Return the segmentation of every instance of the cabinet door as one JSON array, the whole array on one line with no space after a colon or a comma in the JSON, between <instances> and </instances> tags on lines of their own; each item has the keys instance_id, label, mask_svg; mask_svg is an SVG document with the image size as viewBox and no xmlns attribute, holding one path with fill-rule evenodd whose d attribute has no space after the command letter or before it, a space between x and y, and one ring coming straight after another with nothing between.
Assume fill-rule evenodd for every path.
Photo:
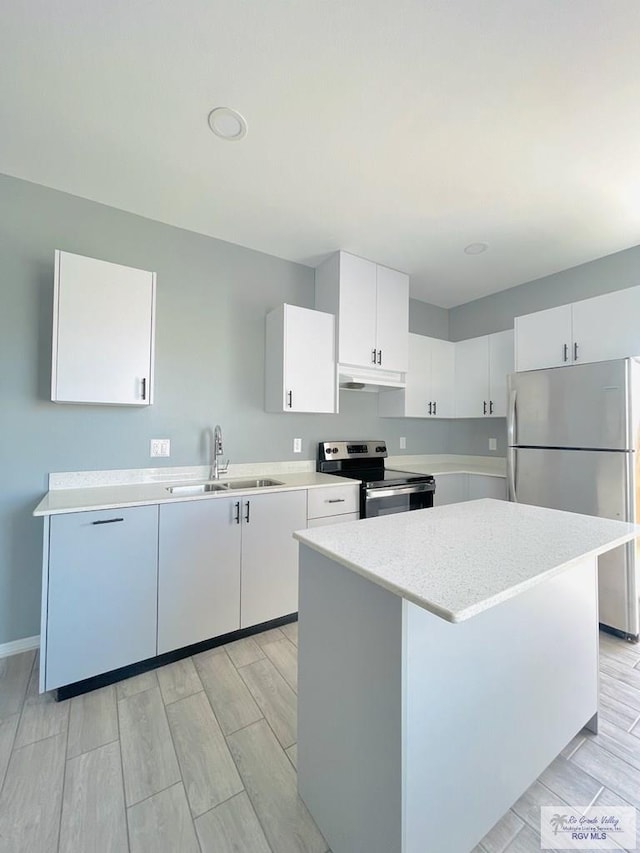
<instances>
[{"instance_id":1,"label":"cabinet door","mask_svg":"<svg viewBox=\"0 0 640 853\"><path fill-rule=\"evenodd\" d=\"M404 273L378 265L377 270L377 313L376 336L379 366L385 370L406 372L408 368L408 342L409 276Z\"/></svg>"},{"instance_id":2,"label":"cabinet door","mask_svg":"<svg viewBox=\"0 0 640 853\"><path fill-rule=\"evenodd\" d=\"M609 360L640 355L640 287L633 287L574 303L572 307L573 327L573 337L571 353L572 359L579 363Z\"/></svg>"},{"instance_id":3,"label":"cabinet door","mask_svg":"<svg viewBox=\"0 0 640 853\"><path fill-rule=\"evenodd\" d=\"M160 507L159 526L158 619L158 653L160 654L236 630L240 628L240 560L241 546L240 501L214 498L207 500L165 504Z\"/></svg>"},{"instance_id":4,"label":"cabinet door","mask_svg":"<svg viewBox=\"0 0 640 853\"><path fill-rule=\"evenodd\" d=\"M505 417L507 410L507 376L514 371L514 335L512 329L502 332L489 335L489 395L490 399L489 414L495 417Z\"/></svg>"},{"instance_id":5,"label":"cabinet door","mask_svg":"<svg viewBox=\"0 0 640 853\"><path fill-rule=\"evenodd\" d=\"M485 475L468 474L468 499L471 500L483 498L491 498L505 500L507 499L506 490L506 478L489 476Z\"/></svg>"},{"instance_id":6,"label":"cabinet door","mask_svg":"<svg viewBox=\"0 0 640 853\"><path fill-rule=\"evenodd\" d=\"M253 495L242 498L241 624L242 629L298 611L298 544L291 536L295 530L306 528L307 497L306 490L268 494Z\"/></svg>"},{"instance_id":7,"label":"cabinet door","mask_svg":"<svg viewBox=\"0 0 640 853\"><path fill-rule=\"evenodd\" d=\"M325 413L334 413L336 409L336 381L334 337L334 319L332 315L286 304L285 310L284 367L285 411Z\"/></svg>"},{"instance_id":8,"label":"cabinet door","mask_svg":"<svg viewBox=\"0 0 640 853\"><path fill-rule=\"evenodd\" d=\"M157 553L158 531L158 506L148 506L113 510L85 512L53 516L50 522L46 670L45 683L48 690L113 670L156 655Z\"/></svg>"},{"instance_id":9,"label":"cabinet door","mask_svg":"<svg viewBox=\"0 0 640 853\"><path fill-rule=\"evenodd\" d=\"M373 352L376 347L376 263L342 252L339 257L339 282L338 361L342 364L373 367Z\"/></svg>"},{"instance_id":10,"label":"cabinet door","mask_svg":"<svg viewBox=\"0 0 640 853\"><path fill-rule=\"evenodd\" d=\"M434 507L441 506L464 501L468 499L468 474L445 474L443 475L436 475L435 482Z\"/></svg>"},{"instance_id":11,"label":"cabinet door","mask_svg":"<svg viewBox=\"0 0 640 853\"><path fill-rule=\"evenodd\" d=\"M455 356L455 390L456 396L455 413L456 417L467 418L475 418L484 416L489 410L489 344L487 336L457 342Z\"/></svg>"},{"instance_id":12,"label":"cabinet door","mask_svg":"<svg viewBox=\"0 0 640 853\"><path fill-rule=\"evenodd\" d=\"M430 414L433 400L431 379L432 369L432 342L430 338L415 334L408 334L409 358L405 390L401 391L382 392L404 396L404 416L424 418Z\"/></svg>"},{"instance_id":13,"label":"cabinet door","mask_svg":"<svg viewBox=\"0 0 640 853\"><path fill-rule=\"evenodd\" d=\"M436 339L431 339L431 399L434 404L435 411L433 413L436 417L445 418L453 418L455 413L455 344L448 341Z\"/></svg>"},{"instance_id":14,"label":"cabinet door","mask_svg":"<svg viewBox=\"0 0 640 853\"><path fill-rule=\"evenodd\" d=\"M52 400L62 402L147 405L151 403L155 288L155 274L149 272L68 253L57 251L54 307Z\"/></svg>"},{"instance_id":15,"label":"cabinet door","mask_svg":"<svg viewBox=\"0 0 640 853\"><path fill-rule=\"evenodd\" d=\"M572 305L565 305L515 318L515 337L516 371L522 371L561 366L569 362L572 339Z\"/></svg>"}]
</instances>

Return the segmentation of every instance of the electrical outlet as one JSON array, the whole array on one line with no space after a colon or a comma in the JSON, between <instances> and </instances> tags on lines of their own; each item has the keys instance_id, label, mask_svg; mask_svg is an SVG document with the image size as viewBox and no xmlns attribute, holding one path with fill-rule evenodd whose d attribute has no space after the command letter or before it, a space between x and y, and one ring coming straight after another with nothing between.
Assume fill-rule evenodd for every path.
<instances>
[{"instance_id":1,"label":"electrical outlet","mask_svg":"<svg viewBox=\"0 0 640 853\"><path fill-rule=\"evenodd\" d=\"M406 437L400 437L399 440L399 448L402 449L406 449Z\"/></svg>"},{"instance_id":2,"label":"electrical outlet","mask_svg":"<svg viewBox=\"0 0 640 853\"><path fill-rule=\"evenodd\" d=\"M170 457L170 439L152 439L150 442L150 457Z\"/></svg>"},{"instance_id":3,"label":"electrical outlet","mask_svg":"<svg viewBox=\"0 0 640 853\"><path fill-rule=\"evenodd\" d=\"M302 451L302 439L300 438L294 438L293 445L293 452L296 453L301 453Z\"/></svg>"},{"instance_id":4,"label":"electrical outlet","mask_svg":"<svg viewBox=\"0 0 640 853\"><path fill-rule=\"evenodd\" d=\"M489 450L492 451L496 451L497 449L497 439L495 438L489 438Z\"/></svg>"}]
</instances>

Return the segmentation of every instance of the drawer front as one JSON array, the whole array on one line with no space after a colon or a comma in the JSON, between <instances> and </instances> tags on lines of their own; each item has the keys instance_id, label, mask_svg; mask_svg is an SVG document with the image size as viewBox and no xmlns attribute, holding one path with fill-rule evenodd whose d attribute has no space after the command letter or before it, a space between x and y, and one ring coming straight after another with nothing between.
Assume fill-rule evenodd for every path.
<instances>
[{"instance_id":1,"label":"drawer front","mask_svg":"<svg viewBox=\"0 0 640 853\"><path fill-rule=\"evenodd\" d=\"M311 519L308 522L308 529L336 524L359 520L359 513L345 513L347 514L329 516Z\"/></svg>"},{"instance_id":2,"label":"drawer front","mask_svg":"<svg viewBox=\"0 0 640 853\"><path fill-rule=\"evenodd\" d=\"M359 484L312 489L308 489L308 518L319 518L338 514L355 513L359 512Z\"/></svg>"}]
</instances>

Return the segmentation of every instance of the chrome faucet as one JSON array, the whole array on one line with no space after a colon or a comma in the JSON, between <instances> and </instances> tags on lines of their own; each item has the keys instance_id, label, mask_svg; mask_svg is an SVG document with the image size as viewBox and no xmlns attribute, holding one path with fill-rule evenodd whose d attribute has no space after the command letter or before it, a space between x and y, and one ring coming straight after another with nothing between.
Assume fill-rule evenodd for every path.
<instances>
[{"instance_id":1,"label":"chrome faucet","mask_svg":"<svg viewBox=\"0 0 640 853\"><path fill-rule=\"evenodd\" d=\"M213 433L212 450L212 461L210 475L211 479L218 479L220 474L226 474L228 470L229 460L228 460L225 466L220 466L217 459L223 454L222 433L220 425L216 425Z\"/></svg>"}]
</instances>

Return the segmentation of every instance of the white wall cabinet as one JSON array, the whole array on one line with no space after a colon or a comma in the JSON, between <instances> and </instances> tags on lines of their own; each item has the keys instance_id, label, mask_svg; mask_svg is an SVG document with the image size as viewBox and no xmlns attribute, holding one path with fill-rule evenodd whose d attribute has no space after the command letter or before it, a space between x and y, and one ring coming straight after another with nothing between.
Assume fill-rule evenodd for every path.
<instances>
[{"instance_id":1,"label":"white wall cabinet","mask_svg":"<svg viewBox=\"0 0 640 853\"><path fill-rule=\"evenodd\" d=\"M379 414L383 417L428 417L453 418L455 403L455 344L451 342L409 333L409 358L405 389L379 391Z\"/></svg>"},{"instance_id":2,"label":"white wall cabinet","mask_svg":"<svg viewBox=\"0 0 640 853\"><path fill-rule=\"evenodd\" d=\"M262 623L298 611L298 546L292 535L293 531L306 528L307 514L307 490L298 490L286 492L246 496L241 501L242 542L240 615L242 628Z\"/></svg>"},{"instance_id":3,"label":"white wall cabinet","mask_svg":"<svg viewBox=\"0 0 640 853\"><path fill-rule=\"evenodd\" d=\"M81 512L52 516L49 523L48 560L45 582L46 610L42 613L46 643L43 658L44 674L43 689L49 690L152 657L156 655L158 506L146 506L102 511Z\"/></svg>"},{"instance_id":4,"label":"white wall cabinet","mask_svg":"<svg viewBox=\"0 0 640 853\"><path fill-rule=\"evenodd\" d=\"M51 399L56 402L123 405L150 405L153 397L153 379L156 277L154 273L56 250L55 257Z\"/></svg>"},{"instance_id":5,"label":"white wall cabinet","mask_svg":"<svg viewBox=\"0 0 640 853\"><path fill-rule=\"evenodd\" d=\"M640 287L633 287L515 318L516 360L516 370L521 371L554 367L634 356L640 354Z\"/></svg>"},{"instance_id":6,"label":"white wall cabinet","mask_svg":"<svg viewBox=\"0 0 640 853\"><path fill-rule=\"evenodd\" d=\"M240 629L240 567L241 549L240 500L219 499L162 504L159 509L158 618L158 655L163 653Z\"/></svg>"},{"instance_id":7,"label":"white wall cabinet","mask_svg":"<svg viewBox=\"0 0 640 853\"><path fill-rule=\"evenodd\" d=\"M492 498L506 500L506 478L475 474L456 473L435 475L436 487L434 498L434 506L442 506L454 503L483 498Z\"/></svg>"},{"instance_id":8,"label":"white wall cabinet","mask_svg":"<svg viewBox=\"0 0 640 853\"><path fill-rule=\"evenodd\" d=\"M296 306L283 304L267 314L266 321L265 354L265 409L270 412L298 412L337 413L337 392L334 331L335 319L333 315Z\"/></svg>"},{"instance_id":9,"label":"white wall cabinet","mask_svg":"<svg viewBox=\"0 0 640 853\"><path fill-rule=\"evenodd\" d=\"M455 346L455 389L456 393L455 416L464 418L485 417L505 417L507 405L506 394L506 376L513 371L513 332L508 330L490 335L457 342Z\"/></svg>"},{"instance_id":10,"label":"white wall cabinet","mask_svg":"<svg viewBox=\"0 0 640 853\"><path fill-rule=\"evenodd\" d=\"M408 334L409 278L406 274L344 252L338 252L316 269L316 308L337 317L337 360L340 364L379 371L406 372L408 364Z\"/></svg>"}]
</instances>

